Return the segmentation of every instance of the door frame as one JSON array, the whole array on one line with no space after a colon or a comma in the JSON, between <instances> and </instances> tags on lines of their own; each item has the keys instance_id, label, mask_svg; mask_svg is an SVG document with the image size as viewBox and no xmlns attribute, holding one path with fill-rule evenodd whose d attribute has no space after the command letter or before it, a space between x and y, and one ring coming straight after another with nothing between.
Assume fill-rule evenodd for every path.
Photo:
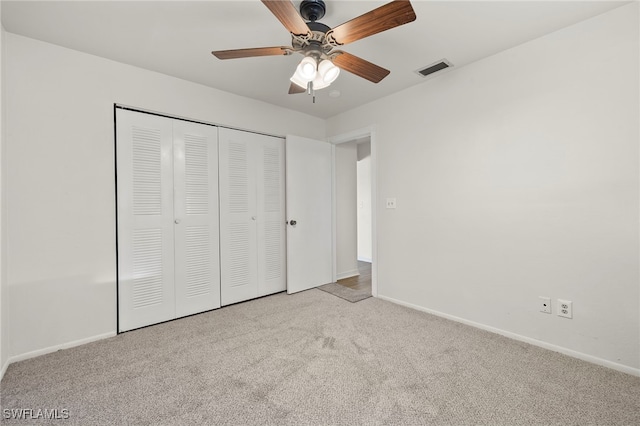
<instances>
[{"instance_id":1,"label":"door frame","mask_svg":"<svg viewBox=\"0 0 640 426\"><path fill-rule=\"evenodd\" d=\"M377 159L376 136L375 125L362 128L328 138L327 141L333 145L332 150L332 160L333 164L332 177L332 245L333 263L332 280L336 283L337 275L336 267L337 263L337 231L336 227L337 215L337 210L336 187L337 183L336 174L336 164L335 145L349 142L366 137L370 137L371 155L371 177L372 233L372 297L378 297L378 276L377 263L378 259L377 240Z\"/></svg>"}]
</instances>

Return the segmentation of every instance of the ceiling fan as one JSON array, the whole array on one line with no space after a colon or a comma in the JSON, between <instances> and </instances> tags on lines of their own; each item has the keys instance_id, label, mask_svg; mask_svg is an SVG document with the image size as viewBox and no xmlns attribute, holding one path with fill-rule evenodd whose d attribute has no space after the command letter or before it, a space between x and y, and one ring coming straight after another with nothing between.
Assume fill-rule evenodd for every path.
<instances>
[{"instance_id":1,"label":"ceiling fan","mask_svg":"<svg viewBox=\"0 0 640 426\"><path fill-rule=\"evenodd\" d=\"M303 0L300 5L300 14L290 0L261 0L291 34L292 38L292 47L282 46L214 51L211 53L219 59L230 59L265 56L290 55L297 52L304 56L291 79L290 94L307 92L311 95L315 91L329 86L338 76L341 69L378 84L390 71L349 53L335 48L416 20L416 16L410 2L405 0L395 0L333 28L319 22L326 12L325 2L321 0Z\"/></svg>"}]
</instances>

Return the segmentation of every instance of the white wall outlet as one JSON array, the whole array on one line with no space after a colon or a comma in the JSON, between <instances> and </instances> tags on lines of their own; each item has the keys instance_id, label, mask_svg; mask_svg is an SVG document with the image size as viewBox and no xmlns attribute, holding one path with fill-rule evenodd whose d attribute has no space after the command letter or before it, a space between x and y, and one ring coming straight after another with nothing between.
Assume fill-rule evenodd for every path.
<instances>
[{"instance_id":1,"label":"white wall outlet","mask_svg":"<svg viewBox=\"0 0 640 426\"><path fill-rule=\"evenodd\" d=\"M396 207L396 198L387 198L386 201L386 208L389 209L395 209Z\"/></svg>"},{"instance_id":2,"label":"white wall outlet","mask_svg":"<svg viewBox=\"0 0 640 426\"><path fill-rule=\"evenodd\" d=\"M552 298L548 297L539 296L539 308L540 312L551 314L552 310L551 309L551 299Z\"/></svg>"},{"instance_id":3,"label":"white wall outlet","mask_svg":"<svg viewBox=\"0 0 640 426\"><path fill-rule=\"evenodd\" d=\"M560 316L568 318L572 318L572 301L562 300L564 299L558 299L557 304L557 315Z\"/></svg>"}]
</instances>

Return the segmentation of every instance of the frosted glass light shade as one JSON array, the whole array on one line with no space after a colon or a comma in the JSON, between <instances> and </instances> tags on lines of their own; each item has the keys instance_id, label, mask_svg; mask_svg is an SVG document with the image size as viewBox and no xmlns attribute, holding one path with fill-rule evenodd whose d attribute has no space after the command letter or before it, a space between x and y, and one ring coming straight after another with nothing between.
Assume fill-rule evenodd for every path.
<instances>
[{"instance_id":1,"label":"frosted glass light shade","mask_svg":"<svg viewBox=\"0 0 640 426\"><path fill-rule=\"evenodd\" d=\"M340 73L340 69L333 64L330 60L323 60L318 67L318 72L321 76L322 80L328 87L332 82L336 80ZM315 87L315 80L314 85Z\"/></svg>"},{"instance_id":2,"label":"frosted glass light shade","mask_svg":"<svg viewBox=\"0 0 640 426\"><path fill-rule=\"evenodd\" d=\"M307 82L314 80L317 74L317 66L316 62L313 58L309 57L304 57L298 66L295 74L299 80Z\"/></svg>"},{"instance_id":3,"label":"frosted glass light shade","mask_svg":"<svg viewBox=\"0 0 640 426\"><path fill-rule=\"evenodd\" d=\"M326 82L319 73L313 81L313 90L319 90L327 87L331 84L327 82Z\"/></svg>"},{"instance_id":4,"label":"frosted glass light shade","mask_svg":"<svg viewBox=\"0 0 640 426\"><path fill-rule=\"evenodd\" d=\"M290 79L291 82L306 90L307 88L307 84L308 82L303 80L300 78L299 77L297 72L296 71Z\"/></svg>"}]
</instances>

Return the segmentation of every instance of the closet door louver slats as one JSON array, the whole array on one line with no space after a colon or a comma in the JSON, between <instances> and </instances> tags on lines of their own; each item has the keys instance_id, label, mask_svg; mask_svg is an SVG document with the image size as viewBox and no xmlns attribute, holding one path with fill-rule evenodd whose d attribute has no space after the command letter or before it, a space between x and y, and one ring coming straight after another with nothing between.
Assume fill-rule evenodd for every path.
<instances>
[{"instance_id":1,"label":"closet door louver slats","mask_svg":"<svg viewBox=\"0 0 640 426\"><path fill-rule=\"evenodd\" d=\"M171 122L159 117L117 110L118 216L118 249L120 332L163 321L175 316L174 278L173 191L172 174L173 148Z\"/></svg>"},{"instance_id":2,"label":"closet door louver slats","mask_svg":"<svg viewBox=\"0 0 640 426\"><path fill-rule=\"evenodd\" d=\"M218 161L217 128L118 108L116 112L118 231L118 295L119 331L125 331L220 307L219 272L218 205Z\"/></svg>"},{"instance_id":3,"label":"closet door louver slats","mask_svg":"<svg viewBox=\"0 0 640 426\"><path fill-rule=\"evenodd\" d=\"M118 293L119 331L125 331L213 309L218 307L286 290L285 184L284 177L284 139L200 124L118 108L116 112L117 188L118 218Z\"/></svg>"},{"instance_id":4,"label":"closet door louver slats","mask_svg":"<svg viewBox=\"0 0 640 426\"><path fill-rule=\"evenodd\" d=\"M218 183L217 168L218 160L217 127L181 121L174 121L174 157L175 218L178 223L175 224L176 270L175 290L176 294L176 316L180 317L220 307L219 274L218 205Z\"/></svg>"},{"instance_id":5,"label":"closet door louver slats","mask_svg":"<svg viewBox=\"0 0 640 426\"><path fill-rule=\"evenodd\" d=\"M284 141L278 138L228 129L219 129L220 155L219 161L220 181L221 302L224 305L286 290L285 259L284 168Z\"/></svg>"},{"instance_id":6,"label":"closet door louver slats","mask_svg":"<svg viewBox=\"0 0 640 426\"><path fill-rule=\"evenodd\" d=\"M260 278L258 282L258 291L260 295L270 294L286 289L286 250L284 166L284 144L281 139L270 137L264 137L259 151L260 155L258 163L259 175L259 185L262 190L257 193L258 216L262 219L258 222L258 274Z\"/></svg>"},{"instance_id":7,"label":"closet door louver slats","mask_svg":"<svg viewBox=\"0 0 640 426\"><path fill-rule=\"evenodd\" d=\"M220 159L219 163L220 219L220 241L221 251L220 255L221 275L221 304L226 305L257 297L257 271L255 261L257 254L256 238L255 187L255 169L250 166L253 162L251 146L245 137L247 133L221 128L219 132L219 145Z\"/></svg>"}]
</instances>

